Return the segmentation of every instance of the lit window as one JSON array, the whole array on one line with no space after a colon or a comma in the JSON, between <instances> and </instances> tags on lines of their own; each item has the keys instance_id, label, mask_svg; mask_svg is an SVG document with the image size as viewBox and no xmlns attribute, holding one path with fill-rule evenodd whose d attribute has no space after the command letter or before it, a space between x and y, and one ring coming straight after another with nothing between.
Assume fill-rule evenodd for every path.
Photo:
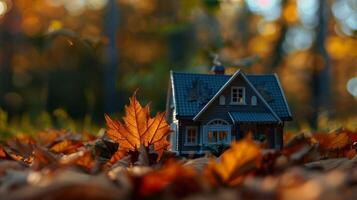
<instances>
[{"instance_id":1,"label":"lit window","mask_svg":"<svg viewBox=\"0 0 357 200\"><path fill-rule=\"evenodd\" d=\"M231 103L234 104L245 104L245 88L243 87L232 87L231 94Z\"/></svg>"},{"instance_id":2,"label":"lit window","mask_svg":"<svg viewBox=\"0 0 357 200\"><path fill-rule=\"evenodd\" d=\"M215 131L209 131L208 134L208 143L211 144L218 144L227 143L228 141L228 132L226 131L217 131L213 130Z\"/></svg>"},{"instance_id":3,"label":"lit window","mask_svg":"<svg viewBox=\"0 0 357 200\"><path fill-rule=\"evenodd\" d=\"M218 131L209 131L208 134L208 142L211 143L216 143L217 141L217 135Z\"/></svg>"},{"instance_id":4,"label":"lit window","mask_svg":"<svg viewBox=\"0 0 357 200\"><path fill-rule=\"evenodd\" d=\"M223 96L220 96L219 101L220 106L221 105L225 105L225 96L221 95Z\"/></svg>"},{"instance_id":5,"label":"lit window","mask_svg":"<svg viewBox=\"0 0 357 200\"><path fill-rule=\"evenodd\" d=\"M190 145L194 145L197 144L197 128L195 127L187 127L186 132L186 144Z\"/></svg>"},{"instance_id":6,"label":"lit window","mask_svg":"<svg viewBox=\"0 0 357 200\"><path fill-rule=\"evenodd\" d=\"M256 104L257 106L257 100L256 96L252 96L251 99L251 105L255 106Z\"/></svg>"}]
</instances>

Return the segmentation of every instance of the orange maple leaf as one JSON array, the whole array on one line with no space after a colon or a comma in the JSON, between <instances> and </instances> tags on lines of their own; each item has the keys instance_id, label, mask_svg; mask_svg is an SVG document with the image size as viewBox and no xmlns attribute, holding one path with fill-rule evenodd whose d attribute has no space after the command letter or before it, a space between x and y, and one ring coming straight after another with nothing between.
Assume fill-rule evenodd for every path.
<instances>
[{"instance_id":1,"label":"orange maple leaf","mask_svg":"<svg viewBox=\"0 0 357 200\"><path fill-rule=\"evenodd\" d=\"M222 183L228 185L236 185L240 183L248 173L259 167L261 163L262 157L261 151L260 147L256 144L249 138L246 138L238 142L233 142L230 148L221 155L219 162L211 161L207 167L205 173L207 178L214 184Z\"/></svg>"},{"instance_id":2,"label":"orange maple leaf","mask_svg":"<svg viewBox=\"0 0 357 200\"><path fill-rule=\"evenodd\" d=\"M154 149L158 154L158 159L160 159L164 151L169 146L169 142L166 139L170 132L170 128L168 124L165 119L165 113L159 113L153 118L150 117L150 109L147 104L144 108L137 100L135 94L130 98L130 105L125 107L125 117L123 117L124 124L119 121L112 120L108 115L105 115L106 122L108 127L107 134L110 138L119 143L119 147L118 151L122 150L129 151L137 151L141 144L147 147L153 145Z\"/></svg>"}]
</instances>

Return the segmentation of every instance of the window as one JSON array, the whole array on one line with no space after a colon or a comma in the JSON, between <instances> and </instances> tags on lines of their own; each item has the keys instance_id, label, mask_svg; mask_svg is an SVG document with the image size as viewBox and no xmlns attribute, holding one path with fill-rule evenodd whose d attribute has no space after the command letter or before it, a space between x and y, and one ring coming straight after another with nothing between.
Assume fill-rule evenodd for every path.
<instances>
[{"instance_id":1,"label":"window","mask_svg":"<svg viewBox=\"0 0 357 200\"><path fill-rule=\"evenodd\" d=\"M219 101L219 105L225 105L225 96L221 95L223 96L220 96Z\"/></svg>"},{"instance_id":2,"label":"window","mask_svg":"<svg viewBox=\"0 0 357 200\"><path fill-rule=\"evenodd\" d=\"M252 96L251 99L251 105L255 106L256 104L257 106L257 100L256 96Z\"/></svg>"},{"instance_id":3,"label":"window","mask_svg":"<svg viewBox=\"0 0 357 200\"><path fill-rule=\"evenodd\" d=\"M188 145L196 145L197 143L197 128L195 127L187 127L186 130L186 140L185 144Z\"/></svg>"},{"instance_id":4,"label":"window","mask_svg":"<svg viewBox=\"0 0 357 200\"><path fill-rule=\"evenodd\" d=\"M228 141L228 131L222 130L220 131L216 130L212 130L208 132L208 143L211 144L220 144L227 143Z\"/></svg>"},{"instance_id":5,"label":"window","mask_svg":"<svg viewBox=\"0 0 357 200\"><path fill-rule=\"evenodd\" d=\"M231 131L231 127L229 124L229 123L222 119L215 119L209 122L208 122L206 126L204 126L204 138L205 144L211 145L214 144L229 144L229 143L231 139L230 135Z\"/></svg>"},{"instance_id":6,"label":"window","mask_svg":"<svg viewBox=\"0 0 357 200\"><path fill-rule=\"evenodd\" d=\"M231 103L234 104L245 104L245 88L243 87L232 87L231 92Z\"/></svg>"}]
</instances>

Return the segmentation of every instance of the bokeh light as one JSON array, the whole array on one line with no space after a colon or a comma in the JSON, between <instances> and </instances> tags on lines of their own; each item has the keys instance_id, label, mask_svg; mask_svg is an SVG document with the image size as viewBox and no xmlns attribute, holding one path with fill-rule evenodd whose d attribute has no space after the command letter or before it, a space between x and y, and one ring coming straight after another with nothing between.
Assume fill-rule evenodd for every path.
<instances>
[{"instance_id":1,"label":"bokeh light","mask_svg":"<svg viewBox=\"0 0 357 200\"><path fill-rule=\"evenodd\" d=\"M78 15L80 14L85 10L86 2L85 0L71 0L67 1L64 1L64 6L68 11L71 15Z\"/></svg>"},{"instance_id":2,"label":"bokeh light","mask_svg":"<svg viewBox=\"0 0 357 200\"><path fill-rule=\"evenodd\" d=\"M301 50L305 50L311 47L312 44L315 36L313 31L305 28L301 26L296 26L291 28L290 28L287 33L284 44L284 48L286 52L292 52Z\"/></svg>"},{"instance_id":3,"label":"bokeh light","mask_svg":"<svg viewBox=\"0 0 357 200\"><path fill-rule=\"evenodd\" d=\"M299 16L300 20L301 18L301 22L305 27L314 28L317 24L317 18L318 4L319 3L318 0L299 0L297 1L297 5Z\"/></svg>"},{"instance_id":4,"label":"bokeh light","mask_svg":"<svg viewBox=\"0 0 357 200\"><path fill-rule=\"evenodd\" d=\"M357 31L357 0L340 0L334 2L331 9L334 16L339 20L340 28L344 34L348 35L352 35L353 31Z\"/></svg>"},{"instance_id":5,"label":"bokeh light","mask_svg":"<svg viewBox=\"0 0 357 200\"><path fill-rule=\"evenodd\" d=\"M353 77L355 78L350 79L347 84L347 89L349 93L353 96L357 98L357 77Z\"/></svg>"},{"instance_id":6,"label":"bokeh light","mask_svg":"<svg viewBox=\"0 0 357 200\"><path fill-rule=\"evenodd\" d=\"M281 13L281 0L246 0L247 3L250 10L253 12L263 16L265 19L266 20L275 20L280 17Z\"/></svg>"},{"instance_id":7,"label":"bokeh light","mask_svg":"<svg viewBox=\"0 0 357 200\"><path fill-rule=\"evenodd\" d=\"M69 14L74 16L82 14L87 8L94 10L98 10L102 9L107 5L108 1L109 0L47 0L48 3L53 6L64 6L64 7L69 13Z\"/></svg>"},{"instance_id":8,"label":"bokeh light","mask_svg":"<svg viewBox=\"0 0 357 200\"><path fill-rule=\"evenodd\" d=\"M4 1L2 1L0 0L0 17L4 15L7 11L8 10L8 6L6 2Z\"/></svg>"},{"instance_id":9,"label":"bokeh light","mask_svg":"<svg viewBox=\"0 0 357 200\"><path fill-rule=\"evenodd\" d=\"M88 7L95 10L99 10L105 7L108 2L108 0L87 0Z\"/></svg>"}]
</instances>

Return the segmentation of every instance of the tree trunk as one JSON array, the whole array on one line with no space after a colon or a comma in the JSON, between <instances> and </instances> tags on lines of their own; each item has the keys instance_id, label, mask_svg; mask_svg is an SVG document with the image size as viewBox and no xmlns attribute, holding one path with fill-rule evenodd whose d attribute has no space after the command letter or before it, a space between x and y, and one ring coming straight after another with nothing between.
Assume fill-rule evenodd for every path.
<instances>
[{"instance_id":1,"label":"tree trunk","mask_svg":"<svg viewBox=\"0 0 357 200\"><path fill-rule=\"evenodd\" d=\"M288 28L288 26L282 15L281 19L281 26L280 35L278 39L274 48L273 54L271 57L269 69L266 70L267 72L271 72L278 67L283 59L285 52L284 54L284 50L283 46ZM283 0L281 4L282 10L284 10L287 3L287 0Z\"/></svg>"},{"instance_id":2,"label":"tree trunk","mask_svg":"<svg viewBox=\"0 0 357 200\"><path fill-rule=\"evenodd\" d=\"M323 112L328 116L329 114L328 110L330 105L330 97L331 99L330 90L330 75L331 67L330 58L326 50L325 45L328 27L328 6L326 0L319 0L318 19L317 36L315 45L313 49L314 57L314 64L312 72L311 83L311 97L312 113L311 117L310 122L313 128L317 128L319 115Z\"/></svg>"},{"instance_id":3,"label":"tree trunk","mask_svg":"<svg viewBox=\"0 0 357 200\"><path fill-rule=\"evenodd\" d=\"M13 111L10 105L5 99L5 95L13 90L13 86L12 81L13 72L11 64L11 60L14 54L15 38L17 33L14 33L11 25L16 18L16 12L13 10L6 14L4 21L0 25L0 82L0 108L2 108L9 112Z\"/></svg>"},{"instance_id":4,"label":"tree trunk","mask_svg":"<svg viewBox=\"0 0 357 200\"><path fill-rule=\"evenodd\" d=\"M115 110L115 106L117 98L116 95L116 76L118 64L118 49L116 44L117 42L116 38L118 25L119 11L118 6L115 0L109 0L107 7L105 19L104 23L105 29L105 34L108 40L108 43L105 50L104 74L104 111L107 113L113 113Z\"/></svg>"}]
</instances>

